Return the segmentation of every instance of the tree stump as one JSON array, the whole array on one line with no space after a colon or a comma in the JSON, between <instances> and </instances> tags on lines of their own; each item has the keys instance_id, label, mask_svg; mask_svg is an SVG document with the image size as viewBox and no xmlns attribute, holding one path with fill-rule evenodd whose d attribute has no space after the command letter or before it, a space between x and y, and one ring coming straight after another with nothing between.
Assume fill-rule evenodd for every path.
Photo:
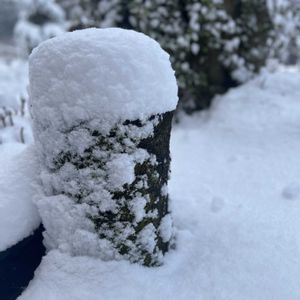
<instances>
[{"instance_id":1,"label":"tree stump","mask_svg":"<svg viewBox=\"0 0 300 300\"><path fill-rule=\"evenodd\" d=\"M43 43L32 55L30 61L30 95L31 111L34 123L34 131L39 153L41 169L41 183L45 197L37 201L46 230L45 241L48 248L56 248L74 255L89 255L99 257L105 260L124 259L147 266L162 265L164 255L169 249L173 234L167 187L170 165L169 147L172 118L177 102L177 88L174 72L171 68L168 56L155 41L140 33L119 29L86 29L66 34Z\"/></svg>"}]
</instances>

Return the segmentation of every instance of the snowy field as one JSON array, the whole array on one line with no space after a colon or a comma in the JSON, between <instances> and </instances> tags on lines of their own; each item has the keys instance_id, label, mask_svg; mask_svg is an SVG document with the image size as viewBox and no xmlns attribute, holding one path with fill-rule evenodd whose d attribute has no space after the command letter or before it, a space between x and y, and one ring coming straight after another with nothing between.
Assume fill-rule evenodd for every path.
<instances>
[{"instance_id":1,"label":"snowy field","mask_svg":"<svg viewBox=\"0 0 300 300\"><path fill-rule=\"evenodd\" d=\"M287 300L298 300L300 296L300 153L300 72L296 69L281 69L274 73L265 73L242 87L230 91L224 96L218 98L210 111L196 115L191 118L186 117L173 129L171 146L172 160L172 174L169 188L172 200L172 208L177 234L176 249L171 251L166 257L164 266L150 269L124 262L106 262L86 257L70 257L55 250L50 251L43 260L27 290L17 299L24 300L101 300L134 299L237 300ZM38 225L38 216L30 200L32 189L29 178L33 177L35 165L29 157L31 151L14 141L0 146L2 166L7 166L1 170L1 187L0 207L6 209L7 215L17 206L19 212L15 226L16 230L14 242ZM25 218L30 219L25 232L20 232L20 221ZM0 217L0 228L11 226L8 219ZM14 202L24 194L25 203ZM27 176L25 182L19 178ZM7 199L11 200L11 205L7 205Z\"/></svg>"}]
</instances>

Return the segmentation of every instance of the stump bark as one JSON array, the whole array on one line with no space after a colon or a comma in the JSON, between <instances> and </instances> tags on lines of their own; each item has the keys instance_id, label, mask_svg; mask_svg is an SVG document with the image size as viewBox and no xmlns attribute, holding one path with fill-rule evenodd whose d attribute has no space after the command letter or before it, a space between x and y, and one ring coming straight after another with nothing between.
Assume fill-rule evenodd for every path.
<instances>
[{"instance_id":1,"label":"stump bark","mask_svg":"<svg viewBox=\"0 0 300 300\"><path fill-rule=\"evenodd\" d=\"M67 164L75 167L75 176L66 179L60 178L61 183L58 188L53 184L51 188L54 195L64 194L78 204L88 204L92 209L87 213L87 217L92 221L99 239L108 241L115 258L126 258L133 262L138 262L146 266L161 265L162 257L169 249L172 236L172 225L168 202L167 184L170 170L170 135L173 111L162 114L154 115L145 121L137 120L132 121L128 120L116 125L107 133L92 129L89 123L84 123L63 133L65 139L79 131L87 133L93 142L81 153L72 151L72 142L65 145L65 149L53 161L54 168L47 170L53 174L60 174ZM106 183L119 172L119 165L113 161L125 155L125 159L133 161L134 178L131 182L120 185L116 184L110 185ZM87 167L91 175L77 183L82 188L78 191L68 189L71 180L75 180L83 170L87 172ZM95 180L102 191L95 196L94 190L98 188L90 185L91 180ZM109 198L110 204L103 203L105 194ZM101 157L97 157L96 153L101 153ZM113 169L107 165L113 164ZM97 173L97 169L104 172Z\"/></svg>"},{"instance_id":2,"label":"stump bark","mask_svg":"<svg viewBox=\"0 0 300 300\"><path fill-rule=\"evenodd\" d=\"M34 133L39 153L41 172L41 184L44 196L36 201L46 230L45 243L48 249L57 248L72 255L85 255L98 257L104 260L117 260L124 259L147 266L154 266L162 264L164 255L169 249L173 236L171 215L169 210L167 184L170 167L170 157L169 148L172 117L178 101L176 80L168 56L155 41L144 35L133 31L112 28L110 29L89 29L72 32L42 43L31 56L29 67L30 71L30 99Z\"/></svg>"}]
</instances>

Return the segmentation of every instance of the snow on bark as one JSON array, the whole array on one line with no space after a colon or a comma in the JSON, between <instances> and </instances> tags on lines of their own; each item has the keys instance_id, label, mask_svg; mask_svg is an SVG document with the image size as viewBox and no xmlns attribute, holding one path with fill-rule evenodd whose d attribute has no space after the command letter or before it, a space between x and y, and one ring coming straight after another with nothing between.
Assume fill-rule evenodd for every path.
<instances>
[{"instance_id":1,"label":"snow on bark","mask_svg":"<svg viewBox=\"0 0 300 300\"><path fill-rule=\"evenodd\" d=\"M42 43L33 53L30 58L30 102L34 133L40 158L41 174L40 178L43 196L36 200L46 229L45 242L48 248L58 248L73 255L92 255L106 260L123 258L149 266L162 264L163 254L168 251L172 237L172 226L168 203L167 185L170 161L169 145L172 116L177 103L177 88L174 72L170 66L169 57L155 41L143 34L127 30L113 28L109 29L88 29L65 34Z\"/></svg>"}]
</instances>

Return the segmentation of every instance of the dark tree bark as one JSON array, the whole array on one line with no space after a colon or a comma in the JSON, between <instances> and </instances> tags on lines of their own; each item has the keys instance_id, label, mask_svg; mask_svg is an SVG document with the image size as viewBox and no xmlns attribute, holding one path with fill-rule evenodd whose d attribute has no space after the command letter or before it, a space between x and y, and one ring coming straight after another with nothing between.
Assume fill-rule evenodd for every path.
<instances>
[{"instance_id":1,"label":"dark tree bark","mask_svg":"<svg viewBox=\"0 0 300 300\"><path fill-rule=\"evenodd\" d=\"M172 235L172 226L168 202L168 194L166 189L170 170L170 135L173 111L158 115L153 115L147 121L136 120L132 121L128 120L112 128L109 133L104 134L99 131L91 130L89 124L80 124L80 129L87 130L95 142L86 149L83 154L70 152L72 145L65 145L66 151L61 152L54 163L56 167L50 172L59 173L66 163L74 165L78 171L88 168L95 170L100 169L107 173L107 166L116 156L125 154L134 157L138 151L145 150L147 157L140 161L135 161L134 172L134 179L131 183L116 187L106 187L105 191L110 193L114 209L102 211L100 207L102 199L87 200L94 191L86 181L82 186L81 192L75 194L66 190L53 190L54 195L63 194L73 199L76 204L87 203L97 209L97 213L86 215L93 223L100 239L109 241L117 253L117 257L123 257L133 262L137 262L147 266L161 265L163 255L169 250ZM109 180L105 173L97 178L100 186ZM136 212L136 201L142 199L144 206L140 208L141 212ZM153 131L145 135L145 129L148 125L153 126ZM77 126L64 134L70 135L79 128ZM92 153L103 153L102 158L96 158ZM118 164L113 171L118 173Z\"/></svg>"}]
</instances>

